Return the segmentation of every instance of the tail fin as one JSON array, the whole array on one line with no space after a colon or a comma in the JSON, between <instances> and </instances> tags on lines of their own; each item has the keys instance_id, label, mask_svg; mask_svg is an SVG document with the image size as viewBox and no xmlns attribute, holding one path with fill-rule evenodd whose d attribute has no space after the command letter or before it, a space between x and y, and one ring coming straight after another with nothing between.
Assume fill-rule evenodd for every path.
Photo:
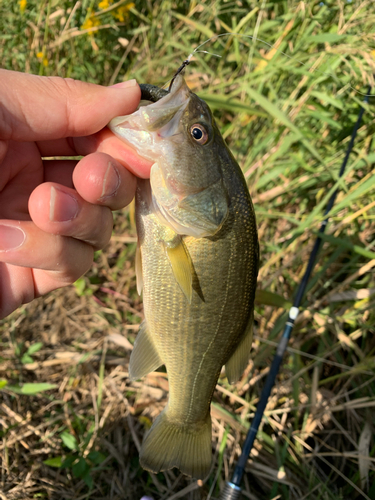
<instances>
[{"instance_id":1,"label":"tail fin","mask_svg":"<svg viewBox=\"0 0 375 500\"><path fill-rule=\"evenodd\" d=\"M205 421L198 428L198 425L179 425L174 422L169 421L167 406L164 411L158 416L149 432L144 440L140 454L140 463L143 468L155 473L176 467L185 474L192 477L203 479L209 473L212 458L211 435L211 418L209 412Z\"/></svg>"}]
</instances>

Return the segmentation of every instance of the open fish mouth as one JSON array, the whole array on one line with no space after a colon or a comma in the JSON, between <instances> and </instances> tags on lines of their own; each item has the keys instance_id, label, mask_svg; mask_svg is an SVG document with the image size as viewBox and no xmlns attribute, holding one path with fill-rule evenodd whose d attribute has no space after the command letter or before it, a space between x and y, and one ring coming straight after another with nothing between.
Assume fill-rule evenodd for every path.
<instances>
[{"instance_id":1,"label":"open fish mouth","mask_svg":"<svg viewBox=\"0 0 375 500\"><path fill-rule=\"evenodd\" d=\"M142 99L147 100L152 100L150 105L140 107L134 114L114 118L108 126L113 133L133 147L139 155L149 160L154 161L157 156L162 155L164 151L163 139L178 135L178 129L180 125L181 118L189 102L191 94L183 78L177 78L170 92L151 85L141 85Z\"/></svg>"},{"instance_id":2,"label":"open fish mouth","mask_svg":"<svg viewBox=\"0 0 375 500\"><path fill-rule=\"evenodd\" d=\"M180 72L175 78L170 92L151 85L144 85L142 89L142 98L152 103L141 107L131 115L114 118L108 126L118 137L136 150L139 155L153 162L150 174L150 179L154 211L163 223L180 235L192 236L196 238L213 236L221 229L228 215L228 200L226 190L222 181L222 173L220 169L220 149L224 145L215 143L215 135L211 112L205 103L188 88ZM192 131L199 133L196 138Z\"/></svg>"}]
</instances>

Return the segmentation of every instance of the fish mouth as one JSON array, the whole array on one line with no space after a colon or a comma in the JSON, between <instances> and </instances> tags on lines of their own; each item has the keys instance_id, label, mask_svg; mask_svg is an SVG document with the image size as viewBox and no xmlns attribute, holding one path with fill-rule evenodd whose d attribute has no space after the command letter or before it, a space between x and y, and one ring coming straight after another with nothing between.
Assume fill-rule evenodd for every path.
<instances>
[{"instance_id":1,"label":"fish mouth","mask_svg":"<svg viewBox=\"0 0 375 500\"><path fill-rule=\"evenodd\" d=\"M136 150L139 155L149 160L154 161L163 153L163 139L178 135L181 117L185 110L191 97L191 93L182 76L178 75L175 80L172 88L170 92L151 85L145 84L141 87L142 97L153 102L149 105L140 107L136 112L131 115L123 116L114 118L108 125L111 131L118 137L126 142Z\"/></svg>"},{"instance_id":2,"label":"fish mouth","mask_svg":"<svg viewBox=\"0 0 375 500\"><path fill-rule=\"evenodd\" d=\"M198 161L194 156L195 150L186 161L181 161L181 155L188 156L191 151L185 144L189 139L186 123L190 117L184 116L191 99L194 95L187 86L181 73L176 76L170 92L146 84L142 90L142 98L151 99L152 103L140 108L131 115L115 118L109 123L109 127L115 135L135 149L140 156L153 162L150 174L151 200L150 211L158 216L160 222L178 234L191 236L197 238L213 236L223 226L228 214L228 203L227 194L218 169L205 178L199 173L194 177L189 170L189 161L197 161L204 162L198 153Z\"/></svg>"}]
</instances>

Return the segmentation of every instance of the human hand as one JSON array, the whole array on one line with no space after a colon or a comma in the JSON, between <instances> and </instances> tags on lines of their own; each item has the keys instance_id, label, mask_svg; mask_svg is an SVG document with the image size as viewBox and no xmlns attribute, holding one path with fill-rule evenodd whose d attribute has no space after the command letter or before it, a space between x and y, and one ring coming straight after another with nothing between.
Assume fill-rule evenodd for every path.
<instances>
[{"instance_id":1,"label":"human hand","mask_svg":"<svg viewBox=\"0 0 375 500\"><path fill-rule=\"evenodd\" d=\"M90 268L95 250L102 248L109 242L112 229L112 211L126 206L134 196L137 176L148 177L150 164L139 157L107 129L101 130L115 116L129 114L135 110L140 100L140 89L134 80L107 88L68 79L40 77L0 69L0 318L5 317L20 305L55 289L72 283ZM88 155L79 161L46 159L44 157Z\"/></svg>"}]
</instances>

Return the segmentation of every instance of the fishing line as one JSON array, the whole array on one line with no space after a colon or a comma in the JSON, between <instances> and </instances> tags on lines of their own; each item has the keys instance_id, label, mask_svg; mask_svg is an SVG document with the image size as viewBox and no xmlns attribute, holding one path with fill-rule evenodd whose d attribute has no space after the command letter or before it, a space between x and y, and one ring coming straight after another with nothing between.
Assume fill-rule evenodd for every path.
<instances>
[{"instance_id":1,"label":"fishing line","mask_svg":"<svg viewBox=\"0 0 375 500\"><path fill-rule=\"evenodd\" d=\"M329 219L328 215L334 204L338 191L338 187L331 196L327 205L324 215L325 217L320 227L319 233L311 252L306 270L297 290L292 306L289 311L282 336L280 340L269 372L250 428L247 435L239 458L233 474L231 481L227 482L218 500L236 500L240 498L241 492L241 484L247 461L252 449L263 415L266 406L277 375L295 323L300 311L300 306L310 277L314 268L317 255L322 242L320 235L324 233ZM351 137L339 174L339 179L343 176L365 109L366 108L362 106L359 112ZM364 98L363 102L368 105L371 90L371 86L369 86Z\"/></svg>"},{"instance_id":2,"label":"fishing line","mask_svg":"<svg viewBox=\"0 0 375 500\"><path fill-rule=\"evenodd\" d=\"M294 58L280 49L276 48L275 46L256 36L236 33L234 32L225 32L227 33L217 34L206 40L196 47L193 51L182 64L177 72L174 76L170 85L171 86L175 77L190 63L193 56L197 53L204 53L209 54L215 57L222 58L220 55L203 50L198 50L211 41L215 41L220 38L226 36L232 36L244 38L248 38L254 41L258 41L262 43L271 49L273 49L286 57L291 60ZM366 97L367 95L358 90L349 83L349 88L361 96ZM336 74L332 73L324 72L320 72L320 74L337 78L340 81ZM307 66L307 64L299 60L295 61L302 66ZM315 70L310 74L312 74L320 70Z\"/></svg>"},{"instance_id":3,"label":"fishing line","mask_svg":"<svg viewBox=\"0 0 375 500\"><path fill-rule=\"evenodd\" d=\"M189 65L193 56L192 52L188 57L181 65L176 72L172 78L169 85L168 91L170 92L175 79L185 68L185 67ZM209 54L215 57L221 58L222 56L219 55L214 53L208 52L210 51L197 51L201 53Z\"/></svg>"},{"instance_id":4,"label":"fishing line","mask_svg":"<svg viewBox=\"0 0 375 500\"><path fill-rule=\"evenodd\" d=\"M260 38L254 35L249 35L232 32L226 32L221 34L216 34L214 35L197 46L182 63L172 78L172 79L165 83L162 88L166 87L169 83L168 91L170 91L175 79L185 68L187 66L191 63L194 55L200 53L208 54L214 57L221 58L223 57L218 54L204 50L198 50L203 46L212 41L214 42L218 39L222 37L229 36L233 36L243 38L248 38L255 42L258 41L262 43L268 47L280 53L287 58L291 60L294 58L280 49L276 48L275 45L271 44ZM321 72L318 70L313 70L311 75L318 71L322 75L324 75L336 78L340 81L336 74L332 73L325 72ZM368 97L367 95L358 90L349 83L347 88L351 89L358 94L364 97ZM307 66L307 64L299 60L295 61L302 66ZM341 88L344 89L345 85Z\"/></svg>"}]
</instances>

